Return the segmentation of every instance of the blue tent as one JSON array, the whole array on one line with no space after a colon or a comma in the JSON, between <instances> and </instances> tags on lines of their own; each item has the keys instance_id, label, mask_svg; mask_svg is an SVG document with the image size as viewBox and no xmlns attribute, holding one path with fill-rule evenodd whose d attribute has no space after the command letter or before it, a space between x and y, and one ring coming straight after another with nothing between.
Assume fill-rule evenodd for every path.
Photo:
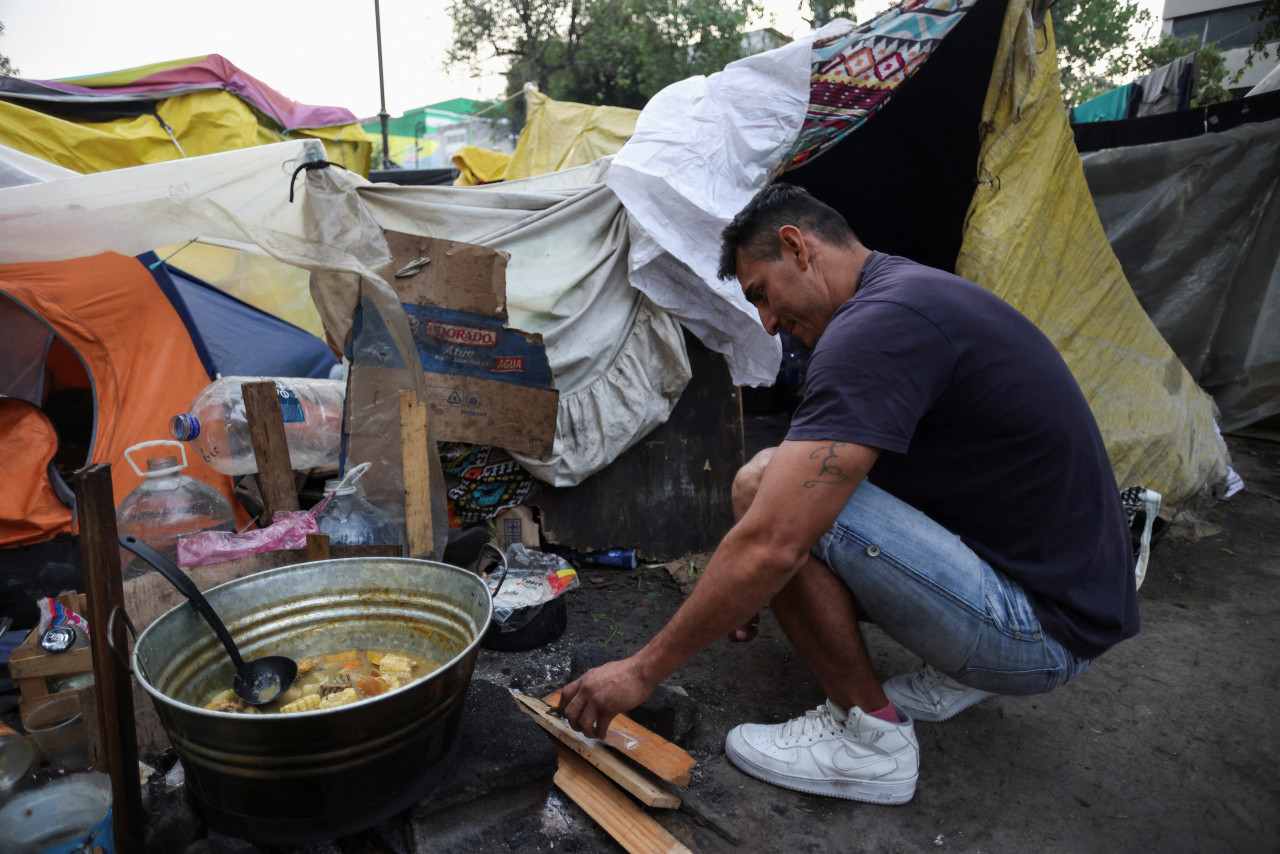
<instances>
[{"instance_id":1,"label":"blue tent","mask_svg":"<svg viewBox=\"0 0 1280 854\"><path fill-rule=\"evenodd\" d=\"M210 376L328 377L337 360L324 342L310 333L232 296L167 263L153 269L156 279L189 330L198 354ZM157 260L152 252L138 258L149 267Z\"/></svg>"}]
</instances>

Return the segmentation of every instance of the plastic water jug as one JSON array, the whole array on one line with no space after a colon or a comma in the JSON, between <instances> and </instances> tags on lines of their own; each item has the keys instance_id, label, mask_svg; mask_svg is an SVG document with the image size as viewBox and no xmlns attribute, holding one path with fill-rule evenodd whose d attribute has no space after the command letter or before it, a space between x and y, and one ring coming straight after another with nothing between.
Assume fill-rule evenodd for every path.
<instances>
[{"instance_id":1,"label":"plastic water jug","mask_svg":"<svg viewBox=\"0 0 1280 854\"><path fill-rule=\"evenodd\" d=\"M189 412L173 416L170 423L172 438L189 443L205 462L224 475L242 475L255 473L257 469L241 388L242 383L273 379L264 377L222 377L202 390L192 403ZM338 466L346 383L342 380L289 378L275 379L292 469L300 470Z\"/></svg>"},{"instance_id":2,"label":"plastic water jug","mask_svg":"<svg viewBox=\"0 0 1280 854\"><path fill-rule=\"evenodd\" d=\"M125 451L125 459L145 481L128 494L116 508L118 533L132 535L144 541L175 563L177 558L177 540L185 535L210 530L235 532L236 528L232 507L222 493L201 481L180 472L187 467L186 450L180 442L168 440L155 440L134 445ZM181 454L181 465L174 454L147 458L147 470L143 471L131 455L143 449L170 445ZM121 568L128 568L134 560L133 553L121 550Z\"/></svg>"},{"instance_id":3,"label":"plastic water jug","mask_svg":"<svg viewBox=\"0 0 1280 854\"><path fill-rule=\"evenodd\" d=\"M331 479L325 482L325 494L333 493L315 520L321 533L329 534L331 543L348 545L395 544L401 542L399 527L388 515L367 501L358 481L369 468L370 463L362 463L341 479Z\"/></svg>"}]
</instances>

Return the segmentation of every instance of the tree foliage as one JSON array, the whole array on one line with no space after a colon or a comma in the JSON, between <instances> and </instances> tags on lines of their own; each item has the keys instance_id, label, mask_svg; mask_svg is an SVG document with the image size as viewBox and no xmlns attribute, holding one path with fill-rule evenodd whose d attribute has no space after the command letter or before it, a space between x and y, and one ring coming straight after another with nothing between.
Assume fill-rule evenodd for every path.
<instances>
[{"instance_id":1,"label":"tree foliage","mask_svg":"<svg viewBox=\"0 0 1280 854\"><path fill-rule=\"evenodd\" d=\"M743 54L741 36L749 16L758 10L755 0L453 0L449 9L455 27L449 60L478 70L485 62L505 62L509 92L517 92L525 82L535 83L540 90L557 99L640 108L662 87L686 77L714 72Z\"/></svg>"},{"instance_id":2,"label":"tree foliage","mask_svg":"<svg viewBox=\"0 0 1280 854\"><path fill-rule=\"evenodd\" d=\"M20 73L20 69L12 65L11 60L5 54L0 54L0 77L16 76ZM4 25L0 22L0 38L4 33Z\"/></svg>"},{"instance_id":3,"label":"tree foliage","mask_svg":"<svg viewBox=\"0 0 1280 854\"><path fill-rule=\"evenodd\" d=\"M1052 8L1054 33L1057 44L1064 99L1070 107L1115 87L1117 80L1137 70L1139 55L1131 47L1134 41L1144 41L1153 21L1152 16L1133 0L1059 0Z\"/></svg>"},{"instance_id":4,"label":"tree foliage","mask_svg":"<svg viewBox=\"0 0 1280 854\"><path fill-rule=\"evenodd\" d=\"M1252 67L1255 58L1269 59L1271 55L1270 50L1270 44L1280 41L1280 0L1267 0L1262 6L1255 20L1262 22L1263 27L1254 43L1249 47L1244 66L1233 76L1233 82L1238 82L1243 76L1245 68Z\"/></svg>"},{"instance_id":5,"label":"tree foliage","mask_svg":"<svg viewBox=\"0 0 1280 854\"><path fill-rule=\"evenodd\" d=\"M858 0L808 0L800 5L801 10L807 7L811 17L805 19L814 30L818 29L835 19L842 17L857 23L856 8Z\"/></svg>"},{"instance_id":6,"label":"tree foliage","mask_svg":"<svg viewBox=\"0 0 1280 854\"><path fill-rule=\"evenodd\" d=\"M1180 40L1167 33L1159 42L1139 50L1138 70L1144 72L1152 71L1188 54L1196 54L1197 93L1191 104L1194 108L1231 100L1231 94L1223 85L1227 76L1225 57L1213 44L1200 46L1198 37L1193 36Z\"/></svg>"}]
</instances>

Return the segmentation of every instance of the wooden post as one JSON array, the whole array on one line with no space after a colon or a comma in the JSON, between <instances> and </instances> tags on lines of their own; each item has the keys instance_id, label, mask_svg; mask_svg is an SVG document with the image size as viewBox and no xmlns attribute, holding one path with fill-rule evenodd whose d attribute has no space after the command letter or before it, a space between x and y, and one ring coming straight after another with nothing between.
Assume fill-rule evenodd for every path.
<instances>
[{"instance_id":1,"label":"wooden post","mask_svg":"<svg viewBox=\"0 0 1280 854\"><path fill-rule=\"evenodd\" d=\"M428 448L427 412L428 404L419 402L415 391L403 389L399 391L401 433L408 553L410 557L425 558L434 556L434 549L430 478L430 454L437 452L434 447Z\"/></svg>"},{"instance_id":2,"label":"wooden post","mask_svg":"<svg viewBox=\"0 0 1280 854\"><path fill-rule=\"evenodd\" d=\"M330 539L328 534L320 533L310 533L306 535L306 549L307 553L306 558L308 562L326 560L330 559Z\"/></svg>"},{"instance_id":3,"label":"wooden post","mask_svg":"<svg viewBox=\"0 0 1280 854\"><path fill-rule=\"evenodd\" d=\"M264 508L263 517L258 523L264 527L270 524L276 511L295 511L300 509L276 386L272 380L248 382L241 385L246 409L246 416L258 469L258 480Z\"/></svg>"},{"instance_id":4,"label":"wooden post","mask_svg":"<svg viewBox=\"0 0 1280 854\"><path fill-rule=\"evenodd\" d=\"M115 620L114 633L108 631L110 614L118 606L123 607L123 593L112 486L109 464L94 464L78 472L75 478L76 505L79 518L82 558L95 681L94 690L97 717L106 770L111 780L113 799L113 830L116 850L122 854L143 854L143 816L138 770L138 754L132 688L128 669L114 656L109 641L126 656L129 648L126 626L122 619Z\"/></svg>"}]
</instances>

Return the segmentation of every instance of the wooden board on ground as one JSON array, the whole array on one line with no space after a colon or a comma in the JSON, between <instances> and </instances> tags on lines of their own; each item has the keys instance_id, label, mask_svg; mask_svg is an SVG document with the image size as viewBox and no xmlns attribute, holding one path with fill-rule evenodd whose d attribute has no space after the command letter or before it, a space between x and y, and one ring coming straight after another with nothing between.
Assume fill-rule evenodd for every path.
<instances>
[{"instance_id":1,"label":"wooden board on ground","mask_svg":"<svg viewBox=\"0 0 1280 854\"><path fill-rule=\"evenodd\" d=\"M696 761L681 748L623 715L617 715L609 727L635 741L635 745L624 752L626 756L668 782L682 786L689 784ZM561 692L557 691L542 699L552 709L558 708Z\"/></svg>"},{"instance_id":2,"label":"wooden board on ground","mask_svg":"<svg viewBox=\"0 0 1280 854\"><path fill-rule=\"evenodd\" d=\"M539 700L512 691L512 694L526 712L561 744L567 747L635 797L643 804L650 807L671 808L679 807L680 799L653 782L643 771L634 767L603 745L590 742L571 728L566 722L552 714L549 707Z\"/></svg>"},{"instance_id":3,"label":"wooden board on ground","mask_svg":"<svg viewBox=\"0 0 1280 854\"><path fill-rule=\"evenodd\" d=\"M559 767L554 777L554 783L595 821L630 854L689 854L689 850L610 782L594 767L563 744L557 743Z\"/></svg>"}]
</instances>

